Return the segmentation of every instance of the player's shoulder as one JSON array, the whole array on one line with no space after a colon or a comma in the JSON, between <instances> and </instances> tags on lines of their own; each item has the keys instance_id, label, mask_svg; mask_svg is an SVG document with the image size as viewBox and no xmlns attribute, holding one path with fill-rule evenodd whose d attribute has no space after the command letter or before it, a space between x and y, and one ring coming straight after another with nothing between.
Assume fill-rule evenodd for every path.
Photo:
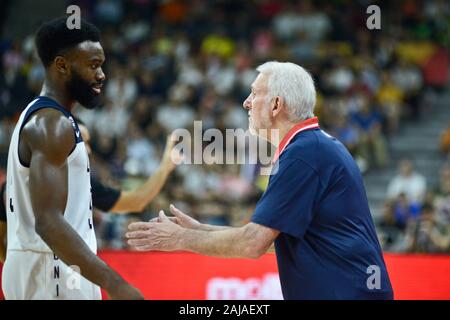
<instances>
[{"instance_id":1,"label":"player's shoulder","mask_svg":"<svg viewBox=\"0 0 450 320\"><path fill-rule=\"evenodd\" d=\"M21 136L32 149L38 149L50 151L54 152L56 148L63 152L67 150L72 150L75 143L75 141L72 124L69 118L60 111L53 108L43 108L33 113L23 127L21 132Z\"/></svg>"}]
</instances>

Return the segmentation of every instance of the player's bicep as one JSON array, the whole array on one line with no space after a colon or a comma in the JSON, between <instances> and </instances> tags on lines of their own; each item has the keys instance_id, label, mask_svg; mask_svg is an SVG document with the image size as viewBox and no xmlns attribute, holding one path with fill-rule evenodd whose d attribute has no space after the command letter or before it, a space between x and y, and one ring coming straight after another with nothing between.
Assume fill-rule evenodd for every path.
<instances>
[{"instance_id":1,"label":"player's bicep","mask_svg":"<svg viewBox=\"0 0 450 320\"><path fill-rule=\"evenodd\" d=\"M30 178L29 182L30 194L33 210L37 222L50 216L58 213L62 214L66 206L68 190L68 169L66 160L62 164L57 164L50 162L44 153L40 152L34 152L30 164Z\"/></svg>"},{"instance_id":2,"label":"player's bicep","mask_svg":"<svg viewBox=\"0 0 450 320\"><path fill-rule=\"evenodd\" d=\"M75 144L74 134L70 121L59 112L54 110L44 110L37 113L24 128L23 133L23 137L30 149L31 155L29 170L30 170L30 179L29 183L30 193L33 210L35 214L37 222L42 218L58 213L63 214L67 202L68 182L68 170L67 159Z\"/></svg>"}]
</instances>

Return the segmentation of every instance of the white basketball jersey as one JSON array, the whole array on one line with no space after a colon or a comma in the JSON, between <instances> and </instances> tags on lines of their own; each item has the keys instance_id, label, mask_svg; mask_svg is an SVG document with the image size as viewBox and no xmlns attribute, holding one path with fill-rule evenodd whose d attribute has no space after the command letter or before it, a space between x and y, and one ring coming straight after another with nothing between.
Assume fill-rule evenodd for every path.
<instances>
[{"instance_id":1,"label":"white basketball jersey","mask_svg":"<svg viewBox=\"0 0 450 320\"><path fill-rule=\"evenodd\" d=\"M97 247L93 223L90 176L89 160L87 151L76 123L71 114L52 99L40 96L31 102L22 113L13 133L9 149L7 169L6 203L8 227L8 250L23 251L32 251L46 253L53 253L47 245L35 231L35 219L30 198L29 181L29 168L23 165L19 159L19 139L20 131L34 112L43 108L50 108L57 109L72 121L76 142L76 146L67 159L68 169L68 196L64 216L66 220L95 254Z\"/></svg>"}]
</instances>

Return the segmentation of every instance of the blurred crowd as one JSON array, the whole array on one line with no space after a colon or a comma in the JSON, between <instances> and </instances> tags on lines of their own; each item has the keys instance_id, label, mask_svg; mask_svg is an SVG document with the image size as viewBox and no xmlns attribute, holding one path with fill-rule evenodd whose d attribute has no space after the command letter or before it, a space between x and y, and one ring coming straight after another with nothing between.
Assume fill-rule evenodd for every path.
<instances>
[{"instance_id":1,"label":"blurred crowd","mask_svg":"<svg viewBox=\"0 0 450 320\"><path fill-rule=\"evenodd\" d=\"M83 17L96 24L102 30L102 42L106 55L105 71L107 79L102 106L93 112L77 107L74 112L87 126L91 132L93 154L91 160L94 174L106 183L126 189L140 183L158 167L167 135L178 127L192 130L193 120L201 120L203 129L248 128L247 113L242 104L256 75L255 67L268 60L290 61L300 64L310 71L316 83L318 97L315 112L320 119L321 127L344 143L353 155L363 173L385 168L390 162L388 140L398 132L404 121L421 121L421 115L432 107L433 97L448 84L448 45L450 41L450 4L445 0L419 1L395 1L381 4L381 30L366 29L368 1L281 1L269 0L229 1L81 0L69 2L80 6ZM238 225L248 221L257 200L267 184L267 177L258 175L258 165L179 165L161 193L142 215L120 216L97 212L96 219L101 248L124 248L123 231L130 220L152 218L160 208L167 209L172 202L204 223ZM387 231L385 244L398 251L449 251L449 177L449 165L442 169L439 194L429 201L424 177L414 172L410 164L406 161L401 163L399 176L394 178L388 188L389 199L383 224ZM32 35L23 39L1 39L0 106L0 161L4 168L10 135L18 115L40 90L44 72L34 52ZM448 131L441 143L443 152L450 152L450 139ZM406 240L400 242L390 231L399 229Z\"/></svg>"},{"instance_id":2,"label":"blurred crowd","mask_svg":"<svg viewBox=\"0 0 450 320\"><path fill-rule=\"evenodd\" d=\"M450 161L444 163L439 174L439 185L435 188L427 186L427 178L415 170L412 161L407 158L399 162L398 174L392 178L387 189L387 198L383 210L383 217L379 227L379 234L386 250L397 252L440 253L450 253Z\"/></svg>"}]
</instances>

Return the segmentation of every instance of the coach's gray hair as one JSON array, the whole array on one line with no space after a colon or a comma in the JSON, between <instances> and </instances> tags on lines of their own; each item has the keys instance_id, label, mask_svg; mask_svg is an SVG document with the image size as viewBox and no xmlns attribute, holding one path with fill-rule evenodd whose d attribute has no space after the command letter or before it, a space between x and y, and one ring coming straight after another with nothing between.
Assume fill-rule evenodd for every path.
<instances>
[{"instance_id":1,"label":"coach's gray hair","mask_svg":"<svg viewBox=\"0 0 450 320\"><path fill-rule=\"evenodd\" d=\"M305 69L298 65L293 63L287 62L270 61L258 66L256 70L269 76L268 83L268 94L270 98L278 96L283 97L287 108L290 122L296 122L310 118L314 116L313 112L316 101L316 94L314 82L311 76Z\"/></svg>"}]
</instances>

